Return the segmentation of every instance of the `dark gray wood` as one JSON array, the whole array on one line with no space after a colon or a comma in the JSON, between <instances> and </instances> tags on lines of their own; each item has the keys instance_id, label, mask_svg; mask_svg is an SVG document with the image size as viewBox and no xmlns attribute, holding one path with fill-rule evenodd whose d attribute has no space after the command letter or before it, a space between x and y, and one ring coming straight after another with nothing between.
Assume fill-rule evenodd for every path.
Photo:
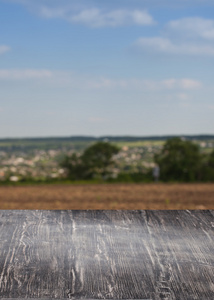
<instances>
[{"instance_id":1,"label":"dark gray wood","mask_svg":"<svg viewBox=\"0 0 214 300\"><path fill-rule=\"evenodd\" d=\"M0 211L0 298L5 299L23 298L46 299L63 299L67 298L80 299L136 299L173 300L214 299L214 216L213 211Z\"/></svg>"}]
</instances>

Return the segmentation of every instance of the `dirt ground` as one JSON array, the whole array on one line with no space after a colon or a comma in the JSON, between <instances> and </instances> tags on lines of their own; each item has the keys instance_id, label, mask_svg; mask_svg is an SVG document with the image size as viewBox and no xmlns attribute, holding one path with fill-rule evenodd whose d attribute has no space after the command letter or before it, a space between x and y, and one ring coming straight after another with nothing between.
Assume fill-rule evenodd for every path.
<instances>
[{"instance_id":1,"label":"dirt ground","mask_svg":"<svg viewBox=\"0 0 214 300\"><path fill-rule=\"evenodd\" d=\"M0 186L0 209L128 209L203 209L214 209L214 184L159 184L99 184L77 185L49 185L27 186Z\"/></svg>"}]
</instances>

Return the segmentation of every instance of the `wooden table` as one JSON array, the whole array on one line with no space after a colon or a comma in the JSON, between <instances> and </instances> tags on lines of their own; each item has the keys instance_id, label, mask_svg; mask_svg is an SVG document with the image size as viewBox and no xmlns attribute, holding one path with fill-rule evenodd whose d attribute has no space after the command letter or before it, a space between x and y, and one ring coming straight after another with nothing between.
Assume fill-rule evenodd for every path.
<instances>
[{"instance_id":1,"label":"wooden table","mask_svg":"<svg viewBox=\"0 0 214 300\"><path fill-rule=\"evenodd\" d=\"M63 299L67 298L80 299L160 299L214 300L214 211L208 211L0 211L0 299L16 298Z\"/></svg>"}]
</instances>

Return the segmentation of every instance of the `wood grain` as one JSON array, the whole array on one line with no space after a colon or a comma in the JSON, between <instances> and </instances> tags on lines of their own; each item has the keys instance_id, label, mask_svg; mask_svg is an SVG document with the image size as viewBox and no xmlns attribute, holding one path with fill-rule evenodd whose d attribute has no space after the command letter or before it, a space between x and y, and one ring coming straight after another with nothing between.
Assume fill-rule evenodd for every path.
<instances>
[{"instance_id":1,"label":"wood grain","mask_svg":"<svg viewBox=\"0 0 214 300\"><path fill-rule=\"evenodd\" d=\"M80 299L136 299L173 300L214 299L214 211L87 211L0 211L0 299L26 298L33 299L63 299L67 298Z\"/></svg>"}]
</instances>

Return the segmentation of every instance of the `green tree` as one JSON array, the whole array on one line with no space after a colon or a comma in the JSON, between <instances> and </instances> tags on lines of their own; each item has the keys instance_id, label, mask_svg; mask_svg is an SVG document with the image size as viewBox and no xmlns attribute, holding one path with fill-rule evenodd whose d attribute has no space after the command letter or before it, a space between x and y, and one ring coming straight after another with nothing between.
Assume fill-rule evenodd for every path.
<instances>
[{"instance_id":1,"label":"green tree","mask_svg":"<svg viewBox=\"0 0 214 300\"><path fill-rule=\"evenodd\" d=\"M209 158L208 163L210 167L214 170L214 149L209 156Z\"/></svg>"},{"instance_id":2,"label":"green tree","mask_svg":"<svg viewBox=\"0 0 214 300\"><path fill-rule=\"evenodd\" d=\"M68 155L64 157L60 164L60 166L66 169L68 174L69 179L74 180L79 180L84 179L85 173L86 171L82 163L81 158L82 157L78 157L75 153L70 156L68 156Z\"/></svg>"},{"instance_id":3,"label":"green tree","mask_svg":"<svg viewBox=\"0 0 214 300\"><path fill-rule=\"evenodd\" d=\"M109 143L105 142L97 142L97 143L91 146L85 150L81 158L82 158L82 162L85 167L86 167L87 173L87 177L90 178L97 177L101 177L103 178L111 174L111 168L113 164L113 155L117 154L119 152L119 148Z\"/></svg>"},{"instance_id":4,"label":"green tree","mask_svg":"<svg viewBox=\"0 0 214 300\"><path fill-rule=\"evenodd\" d=\"M206 155L207 157L204 164L203 163L202 171L202 175L203 181L207 181L212 182L214 181L214 150L209 154L211 155Z\"/></svg>"},{"instance_id":5,"label":"green tree","mask_svg":"<svg viewBox=\"0 0 214 300\"><path fill-rule=\"evenodd\" d=\"M167 141L164 146L161 152L155 155L154 158L155 162L159 165L160 169L160 178L164 181L174 181L191 182L199 180L199 175L201 166L202 156L200 152L199 146L190 141L186 141L179 138L172 138Z\"/></svg>"},{"instance_id":6,"label":"green tree","mask_svg":"<svg viewBox=\"0 0 214 300\"><path fill-rule=\"evenodd\" d=\"M74 179L82 179L101 178L105 178L111 174L111 168L113 164L113 156L119 152L119 148L109 143L105 142L97 142L91 146L86 149L81 156L77 157L76 153L71 156L66 156L61 164L62 167L67 169L69 178Z\"/></svg>"},{"instance_id":7,"label":"green tree","mask_svg":"<svg viewBox=\"0 0 214 300\"><path fill-rule=\"evenodd\" d=\"M209 172L210 176L209 181L214 181L214 149L209 156L208 162Z\"/></svg>"}]
</instances>

